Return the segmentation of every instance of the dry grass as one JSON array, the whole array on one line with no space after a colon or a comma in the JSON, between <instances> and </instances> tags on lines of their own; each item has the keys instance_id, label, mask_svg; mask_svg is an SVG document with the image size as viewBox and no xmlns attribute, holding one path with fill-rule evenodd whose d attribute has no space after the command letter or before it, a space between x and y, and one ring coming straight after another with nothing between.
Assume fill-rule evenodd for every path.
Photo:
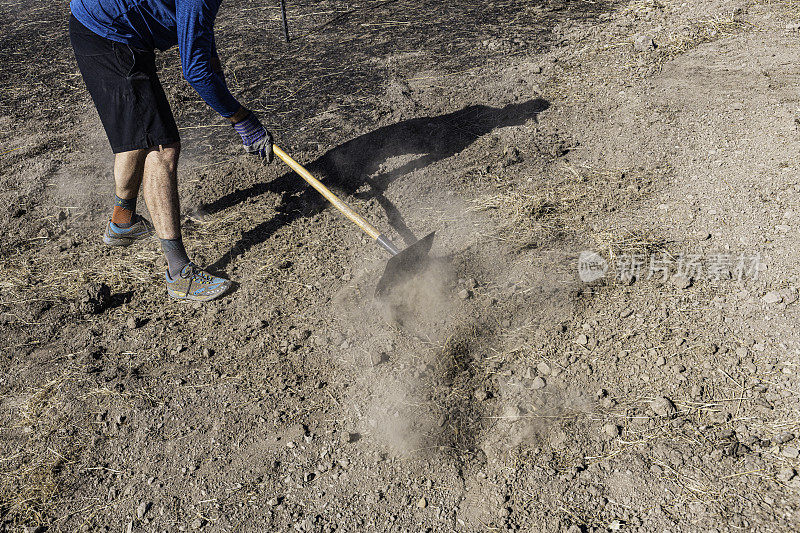
<instances>
[{"instance_id":1,"label":"dry grass","mask_svg":"<svg viewBox=\"0 0 800 533\"><path fill-rule=\"evenodd\" d=\"M665 41L659 44L658 55L660 61L668 61L693 49L702 44L734 35L746 29L749 25L731 15L719 15L710 19L693 21L686 27L677 32L668 34Z\"/></svg>"},{"instance_id":2,"label":"dry grass","mask_svg":"<svg viewBox=\"0 0 800 533\"><path fill-rule=\"evenodd\" d=\"M593 238L598 251L608 259L611 265L620 256L648 256L666 251L669 243L666 239L651 234L643 230L635 230L622 229L618 230L594 233Z\"/></svg>"},{"instance_id":3,"label":"dry grass","mask_svg":"<svg viewBox=\"0 0 800 533\"><path fill-rule=\"evenodd\" d=\"M515 184L498 185L496 192L473 199L472 211L496 211L502 220L493 237L514 242L519 248L535 247L538 242L583 230L583 220L606 211L612 211L642 197L648 193L649 178L645 173L616 169L599 169L586 166L578 167L564 162L547 180L522 188Z\"/></svg>"}]
</instances>

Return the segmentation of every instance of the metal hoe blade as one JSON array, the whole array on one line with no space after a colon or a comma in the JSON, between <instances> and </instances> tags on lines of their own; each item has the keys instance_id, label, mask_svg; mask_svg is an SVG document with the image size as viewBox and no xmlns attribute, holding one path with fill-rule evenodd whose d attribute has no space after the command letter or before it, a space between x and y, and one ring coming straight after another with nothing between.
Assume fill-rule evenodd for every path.
<instances>
[{"instance_id":1,"label":"metal hoe blade","mask_svg":"<svg viewBox=\"0 0 800 533\"><path fill-rule=\"evenodd\" d=\"M388 260L385 270L376 287L375 296L378 297L385 295L396 285L408 279L423 269L424 269L428 262L428 254L431 248L435 232L432 232L427 235L398 253Z\"/></svg>"}]
</instances>

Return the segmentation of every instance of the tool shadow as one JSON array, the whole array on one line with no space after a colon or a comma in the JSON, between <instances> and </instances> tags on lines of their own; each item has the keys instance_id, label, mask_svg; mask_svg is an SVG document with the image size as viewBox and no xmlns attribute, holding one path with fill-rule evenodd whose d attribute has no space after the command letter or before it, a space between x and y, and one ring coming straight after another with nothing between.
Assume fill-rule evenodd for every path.
<instances>
[{"instance_id":1,"label":"tool shadow","mask_svg":"<svg viewBox=\"0 0 800 533\"><path fill-rule=\"evenodd\" d=\"M500 108L483 105L472 105L451 113L433 117L414 118L379 128L333 148L306 166L308 170L346 201L349 195L365 200L374 198L385 211L390 225L408 245L417 240L404 221L400 212L385 194L389 185L398 178L459 153L480 137L498 128L523 124L548 108L550 103L538 98ZM288 172L275 179L232 192L200 207L200 213L211 214L229 208L254 197L267 193L281 194L282 198L273 217L244 232L241 238L208 269L215 271L222 270L255 246L264 242L280 228L301 218L315 216L327 207L327 201L293 172ZM399 166L385 171L385 163L393 158L402 158Z\"/></svg>"}]
</instances>

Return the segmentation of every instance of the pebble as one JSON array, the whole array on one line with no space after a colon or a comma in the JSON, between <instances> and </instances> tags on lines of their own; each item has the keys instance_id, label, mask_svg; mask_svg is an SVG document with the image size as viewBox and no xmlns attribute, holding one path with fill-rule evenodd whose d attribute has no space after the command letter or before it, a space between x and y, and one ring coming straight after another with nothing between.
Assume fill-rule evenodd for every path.
<instances>
[{"instance_id":1,"label":"pebble","mask_svg":"<svg viewBox=\"0 0 800 533\"><path fill-rule=\"evenodd\" d=\"M151 506L151 502L141 502L138 506L136 510L136 513L137 519L141 521Z\"/></svg>"},{"instance_id":2,"label":"pebble","mask_svg":"<svg viewBox=\"0 0 800 533\"><path fill-rule=\"evenodd\" d=\"M538 363L536 368L539 373L546 376L550 374L551 372L551 368L546 362L542 361L542 362Z\"/></svg>"},{"instance_id":3,"label":"pebble","mask_svg":"<svg viewBox=\"0 0 800 533\"><path fill-rule=\"evenodd\" d=\"M791 446L785 446L781 452L784 457L792 459L796 459L800 456L800 452L797 447Z\"/></svg>"},{"instance_id":4,"label":"pebble","mask_svg":"<svg viewBox=\"0 0 800 533\"><path fill-rule=\"evenodd\" d=\"M577 337L576 342L578 344L584 346L589 343L588 342L588 337L584 334L582 334Z\"/></svg>"},{"instance_id":5,"label":"pebble","mask_svg":"<svg viewBox=\"0 0 800 533\"><path fill-rule=\"evenodd\" d=\"M689 288L692 284L692 279L684 274L675 274L670 279L672 283L676 288L680 289L684 289Z\"/></svg>"},{"instance_id":6,"label":"pebble","mask_svg":"<svg viewBox=\"0 0 800 533\"><path fill-rule=\"evenodd\" d=\"M475 391L475 398L479 401L484 401L490 398L491 394L487 391L483 389L479 389Z\"/></svg>"},{"instance_id":7,"label":"pebble","mask_svg":"<svg viewBox=\"0 0 800 533\"><path fill-rule=\"evenodd\" d=\"M427 507L428 503L427 499L425 497L421 497L417 503L417 507L421 509L423 509Z\"/></svg>"},{"instance_id":8,"label":"pebble","mask_svg":"<svg viewBox=\"0 0 800 533\"><path fill-rule=\"evenodd\" d=\"M635 50L640 51L646 51L651 50L657 48L654 40L651 36L643 34L639 34L634 37L633 45Z\"/></svg>"},{"instance_id":9,"label":"pebble","mask_svg":"<svg viewBox=\"0 0 800 533\"><path fill-rule=\"evenodd\" d=\"M791 467L784 467L778 473L777 477L780 481L785 482L789 481L796 476L796 471Z\"/></svg>"},{"instance_id":10,"label":"pebble","mask_svg":"<svg viewBox=\"0 0 800 533\"><path fill-rule=\"evenodd\" d=\"M659 356L655 364L660 367L665 365L666 363L666 361L665 357L661 356Z\"/></svg>"},{"instance_id":11,"label":"pebble","mask_svg":"<svg viewBox=\"0 0 800 533\"><path fill-rule=\"evenodd\" d=\"M619 434L619 428L616 424L612 423L608 423L603 426L603 432L606 436L610 438L616 438Z\"/></svg>"},{"instance_id":12,"label":"pebble","mask_svg":"<svg viewBox=\"0 0 800 533\"><path fill-rule=\"evenodd\" d=\"M794 303L797 299L797 295L796 291L792 288L785 288L778 291L782 298L783 303L788 305Z\"/></svg>"},{"instance_id":13,"label":"pebble","mask_svg":"<svg viewBox=\"0 0 800 533\"><path fill-rule=\"evenodd\" d=\"M778 291L769 291L762 297L762 301L767 304L775 304L779 303L784 299Z\"/></svg>"},{"instance_id":14,"label":"pebble","mask_svg":"<svg viewBox=\"0 0 800 533\"><path fill-rule=\"evenodd\" d=\"M662 417L673 418L677 415L677 411L676 407L671 400L665 397L660 397L650 403L650 407L655 414Z\"/></svg>"},{"instance_id":15,"label":"pebble","mask_svg":"<svg viewBox=\"0 0 800 533\"><path fill-rule=\"evenodd\" d=\"M469 299L472 295L471 291L465 288L458 292L458 295L460 299L464 300Z\"/></svg>"},{"instance_id":16,"label":"pebble","mask_svg":"<svg viewBox=\"0 0 800 533\"><path fill-rule=\"evenodd\" d=\"M532 388L536 390L544 388L546 386L546 382L545 381L541 376L537 376L533 381L532 386Z\"/></svg>"},{"instance_id":17,"label":"pebble","mask_svg":"<svg viewBox=\"0 0 800 533\"><path fill-rule=\"evenodd\" d=\"M135 317L131 316L127 318L126 324L129 329L136 329L138 326L138 322Z\"/></svg>"},{"instance_id":18,"label":"pebble","mask_svg":"<svg viewBox=\"0 0 800 533\"><path fill-rule=\"evenodd\" d=\"M343 443L351 443L355 442L360 439L360 434L356 432L344 431L341 439ZM344 458L343 461L347 461Z\"/></svg>"}]
</instances>

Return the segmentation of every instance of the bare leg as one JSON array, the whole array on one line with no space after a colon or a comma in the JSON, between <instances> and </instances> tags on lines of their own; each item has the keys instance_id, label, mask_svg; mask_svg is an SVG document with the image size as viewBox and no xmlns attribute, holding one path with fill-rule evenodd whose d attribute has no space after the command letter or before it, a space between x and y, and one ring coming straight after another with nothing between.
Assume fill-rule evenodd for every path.
<instances>
[{"instance_id":1,"label":"bare leg","mask_svg":"<svg viewBox=\"0 0 800 533\"><path fill-rule=\"evenodd\" d=\"M143 177L144 197L148 207L157 236L161 239L177 239L181 237L179 213L179 201L177 183L177 167L180 149L180 142L175 144L154 147L147 151L143 166L144 170Z\"/></svg>"},{"instance_id":2,"label":"bare leg","mask_svg":"<svg viewBox=\"0 0 800 533\"><path fill-rule=\"evenodd\" d=\"M147 149L140 149L116 154L114 164L115 192L117 197L124 199L135 199L138 195L143 176L145 157L147 153Z\"/></svg>"}]
</instances>

